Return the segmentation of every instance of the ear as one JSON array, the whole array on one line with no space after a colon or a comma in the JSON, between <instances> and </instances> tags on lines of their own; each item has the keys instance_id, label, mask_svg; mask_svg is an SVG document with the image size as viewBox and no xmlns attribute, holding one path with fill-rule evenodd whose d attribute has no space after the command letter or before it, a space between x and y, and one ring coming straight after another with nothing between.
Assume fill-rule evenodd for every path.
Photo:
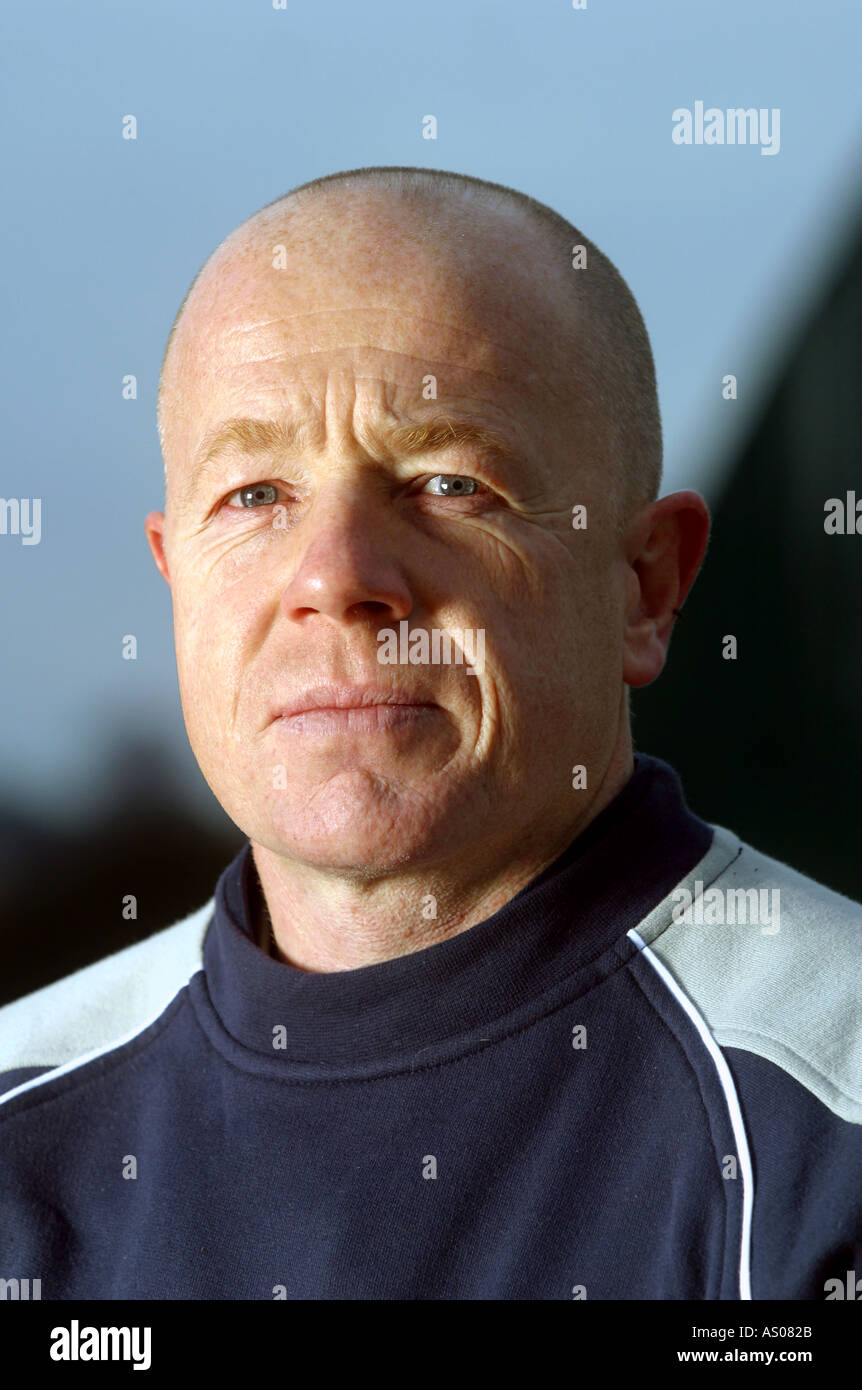
<instances>
[{"instance_id":1,"label":"ear","mask_svg":"<svg viewBox=\"0 0 862 1390\"><path fill-rule=\"evenodd\" d=\"M145 520L145 530L148 542L157 567L165 580L170 585L170 577L164 547L164 534L165 518L164 513L155 511L148 514Z\"/></svg>"},{"instance_id":2,"label":"ear","mask_svg":"<svg viewBox=\"0 0 862 1390\"><path fill-rule=\"evenodd\" d=\"M681 491L664 497L643 510L628 529L625 544L627 565L626 580L628 596L624 634L623 680L631 687L647 686L657 678L663 668L677 611L681 607L697 575L707 547L710 528L709 511L703 498L694 491Z\"/></svg>"}]
</instances>

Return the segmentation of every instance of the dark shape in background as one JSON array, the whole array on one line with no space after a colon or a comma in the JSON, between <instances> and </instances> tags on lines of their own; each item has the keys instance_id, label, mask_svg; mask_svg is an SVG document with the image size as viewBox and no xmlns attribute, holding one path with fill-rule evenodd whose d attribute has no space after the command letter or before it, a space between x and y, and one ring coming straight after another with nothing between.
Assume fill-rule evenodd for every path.
<instances>
[{"instance_id":1,"label":"dark shape in background","mask_svg":"<svg viewBox=\"0 0 862 1390\"><path fill-rule=\"evenodd\" d=\"M862 860L859 843L859 803L862 772L862 535L829 535L824 531L825 501L855 490L862 501L862 395L859 384L862 331L862 239L859 234L791 355L749 441L711 507L714 529L704 566L677 621L666 670L654 685L632 694L635 747L665 759L679 771L690 807L705 820L726 826L760 850L855 900L862 900ZM722 639L728 633L738 637L738 660L723 660Z\"/></svg>"},{"instance_id":2,"label":"dark shape in background","mask_svg":"<svg viewBox=\"0 0 862 1390\"><path fill-rule=\"evenodd\" d=\"M96 817L83 821L76 831L63 836L3 811L0 821L0 1004L18 997L145 938L203 905L212 896L218 875L247 840L225 814L223 832L190 816L175 790L176 775L159 742L124 736L109 756L102 783L113 791ZM137 921L123 918L123 899L131 894L137 898Z\"/></svg>"},{"instance_id":3,"label":"dark shape in background","mask_svg":"<svg viewBox=\"0 0 862 1390\"><path fill-rule=\"evenodd\" d=\"M677 622L667 669L654 685L632 695L635 746L667 760L679 771L691 809L709 821L725 825L754 846L855 899L862 899L862 860L858 848L862 679L862 535L828 536L823 529L825 500L862 487L857 441L862 437L862 397L857 386L862 338L862 242L858 239L791 356L746 448L711 505L714 528L706 562ZM191 817L173 790L174 774L158 744L124 739L105 778L117 800L65 839L7 811L0 811L0 1004L23 995L171 924L210 899L218 875L246 840L225 815L222 832ZM738 660L722 659L722 638L730 632L738 638ZM137 895L138 920L123 920L123 897Z\"/></svg>"}]
</instances>

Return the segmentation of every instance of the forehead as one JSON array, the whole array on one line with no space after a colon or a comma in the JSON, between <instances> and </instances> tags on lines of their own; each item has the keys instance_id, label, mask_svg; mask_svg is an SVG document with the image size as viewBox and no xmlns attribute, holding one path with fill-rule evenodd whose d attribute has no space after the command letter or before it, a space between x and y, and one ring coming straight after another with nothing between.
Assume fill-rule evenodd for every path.
<instances>
[{"instance_id":1,"label":"forehead","mask_svg":"<svg viewBox=\"0 0 862 1390\"><path fill-rule=\"evenodd\" d=\"M186 457L216 416L252 408L270 410L305 397L313 400L327 371L354 371L366 377L366 395L417 391L428 374L435 375L439 395L450 393L524 410L559 410L572 401L571 365L578 338L577 308L549 247L520 214L431 200L405 201L355 193L318 195L301 209L266 211L228 238L201 274L179 325L165 393L165 407L182 439L179 452Z\"/></svg>"}]
</instances>

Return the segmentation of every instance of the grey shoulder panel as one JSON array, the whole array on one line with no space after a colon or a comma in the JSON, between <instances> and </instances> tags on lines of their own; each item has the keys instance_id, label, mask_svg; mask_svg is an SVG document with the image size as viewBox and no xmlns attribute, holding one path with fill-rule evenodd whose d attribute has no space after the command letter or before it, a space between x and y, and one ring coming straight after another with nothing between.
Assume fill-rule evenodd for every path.
<instances>
[{"instance_id":1,"label":"grey shoulder panel","mask_svg":"<svg viewBox=\"0 0 862 1390\"><path fill-rule=\"evenodd\" d=\"M213 914L214 899L169 928L0 1008L0 1092L8 1090L3 1073L18 1073L27 1068L40 1068L44 1080L60 1067L67 1068L122 1043L154 1022L202 963L203 939ZM14 1077L8 1076L9 1084L17 1091Z\"/></svg>"},{"instance_id":2,"label":"grey shoulder panel","mask_svg":"<svg viewBox=\"0 0 862 1390\"><path fill-rule=\"evenodd\" d=\"M862 906L747 845L723 827L715 826L714 842L705 857L636 929L702 1014L719 1045L747 1050L773 1062L795 1078L840 1118L862 1124Z\"/></svg>"}]
</instances>

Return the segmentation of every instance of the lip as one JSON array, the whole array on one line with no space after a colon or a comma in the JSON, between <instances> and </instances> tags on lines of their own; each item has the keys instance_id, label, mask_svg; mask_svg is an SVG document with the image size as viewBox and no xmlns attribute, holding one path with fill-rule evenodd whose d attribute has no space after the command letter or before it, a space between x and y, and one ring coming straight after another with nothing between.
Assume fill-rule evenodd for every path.
<instances>
[{"instance_id":1,"label":"lip","mask_svg":"<svg viewBox=\"0 0 862 1390\"><path fill-rule=\"evenodd\" d=\"M400 688L385 688L373 685L348 686L344 685L318 685L299 694L286 704L274 709L272 720L287 719L312 711L341 711L370 709L375 706L397 706L411 708L438 708L437 702L425 699L419 694Z\"/></svg>"}]
</instances>

